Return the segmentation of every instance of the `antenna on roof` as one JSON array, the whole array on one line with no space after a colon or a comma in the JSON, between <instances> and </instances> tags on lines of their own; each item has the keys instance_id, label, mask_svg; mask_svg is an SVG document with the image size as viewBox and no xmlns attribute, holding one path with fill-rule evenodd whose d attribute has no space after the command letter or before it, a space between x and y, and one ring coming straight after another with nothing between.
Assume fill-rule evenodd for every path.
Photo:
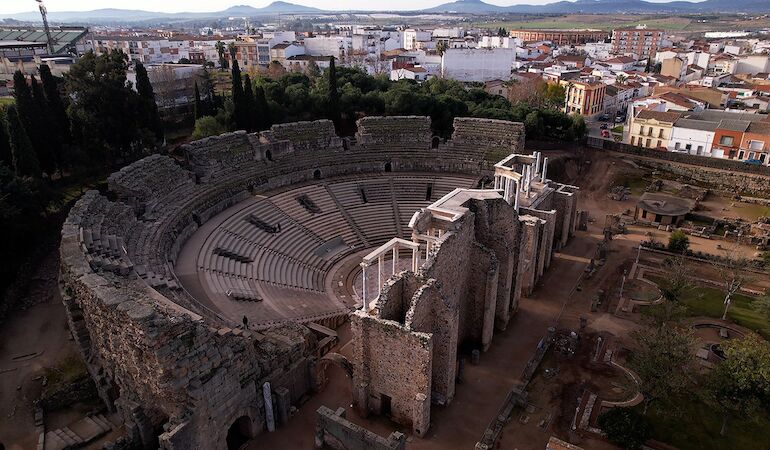
<instances>
[{"instance_id":1,"label":"antenna on roof","mask_svg":"<svg viewBox=\"0 0 770 450\"><path fill-rule=\"evenodd\" d=\"M54 55L53 41L47 19L47 10L44 4L43 5L43 0L35 0L39 3L39 8L42 18L44 28L47 38L47 44L49 55Z\"/></svg>"}]
</instances>

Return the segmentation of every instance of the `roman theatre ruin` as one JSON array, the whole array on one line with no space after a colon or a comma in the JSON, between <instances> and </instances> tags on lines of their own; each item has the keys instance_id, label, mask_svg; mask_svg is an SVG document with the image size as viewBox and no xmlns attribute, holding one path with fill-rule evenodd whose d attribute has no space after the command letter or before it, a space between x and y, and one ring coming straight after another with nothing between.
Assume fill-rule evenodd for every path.
<instances>
[{"instance_id":1,"label":"roman theatre ruin","mask_svg":"<svg viewBox=\"0 0 770 450\"><path fill-rule=\"evenodd\" d=\"M88 191L72 209L62 229L60 285L71 332L108 409L121 413L129 438L144 447L225 449L290 421L291 407L323 385L323 366L338 364L351 375L354 407L363 415L384 413L422 437L429 429L431 404L450 404L454 395L459 347L468 342L485 350L515 314L520 297L528 295L551 262L552 253L565 245L576 227L578 189L548 180L548 159L539 153L523 154L524 130L522 123L457 117L451 139L434 137L428 116L360 118L355 136L339 138L329 120L281 124L259 133L233 132L184 145L182 157L150 155L110 175L106 192ZM349 320L352 333L353 359L328 352L337 339L333 330Z\"/></svg>"}]
</instances>

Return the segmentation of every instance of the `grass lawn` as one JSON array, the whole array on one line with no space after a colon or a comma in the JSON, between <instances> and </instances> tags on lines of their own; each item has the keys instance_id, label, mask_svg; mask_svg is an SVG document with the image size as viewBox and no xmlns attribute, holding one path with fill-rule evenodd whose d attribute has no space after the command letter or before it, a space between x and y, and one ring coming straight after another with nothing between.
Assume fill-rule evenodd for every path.
<instances>
[{"instance_id":1,"label":"grass lawn","mask_svg":"<svg viewBox=\"0 0 770 450\"><path fill-rule=\"evenodd\" d=\"M706 286L697 286L687 291L684 295L682 301L687 307L689 314L693 316L704 316L716 318L722 318L724 294L720 289ZM736 293L733 297L728 315L729 319L742 326L758 332L766 339L770 339L770 323L757 311L752 308L753 297ZM648 278L657 283L661 281L660 277L652 276Z\"/></svg>"},{"instance_id":2,"label":"grass lawn","mask_svg":"<svg viewBox=\"0 0 770 450\"><path fill-rule=\"evenodd\" d=\"M722 421L722 415L702 402L694 396L674 399L669 399L666 403L653 404L648 411L648 416L651 422L653 431L652 435L654 439L673 445L684 450L690 449L709 450L736 449L745 449L766 450L770 449L770 442L767 438L767 434L770 429L770 419L766 414L756 418L755 422L733 419L728 421L725 437L719 435Z\"/></svg>"},{"instance_id":3,"label":"grass lawn","mask_svg":"<svg viewBox=\"0 0 770 450\"><path fill-rule=\"evenodd\" d=\"M614 133L623 133L624 129L624 127L623 125L619 125L614 127L610 130Z\"/></svg>"},{"instance_id":4,"label":"grass lawn","mask_svg":"<svg viewBox=\"0 0 770 450\"><path fill-rule=\"evenodd\" d=\"M0 107L4 107L12 104L16 102L15 101L13 97L9 96L7 97L0 97Z\"/></svg>"}]
</instances>

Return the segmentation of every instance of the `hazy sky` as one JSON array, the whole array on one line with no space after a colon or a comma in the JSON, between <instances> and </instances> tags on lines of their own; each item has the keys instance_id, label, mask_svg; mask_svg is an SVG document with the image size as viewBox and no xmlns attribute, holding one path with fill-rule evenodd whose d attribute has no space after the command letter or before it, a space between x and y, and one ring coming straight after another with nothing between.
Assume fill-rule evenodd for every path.
<instances>
[{"instance_id":1,"label":"hazy sky","mask_svg":"<svg viewBox=\"0 0 770 450\"><path fill-rule=\"evenodd\" d=\"M268 5L273 0L257 0L253 1L237 0L168 0L164 1L150 0L106 0L102 1L84 0L44 0L49 11L79 11L106 8L137 9L141 10L167 12L186 12L215 11L222 10L237 4L245 4L255 7L262 7ZM453 0L295 0L285 0L289 2L329 10L361 9L374 10L413 10L431 7ZM37 3L33 0L0 0L0 15L4 13L14 13L30 11L37 9ZM504 6L516 4L540 4L549 3L557 0L483 0L489 3ZM659 2L668 0L649 0Z\"/></svg>"}]
</instances>

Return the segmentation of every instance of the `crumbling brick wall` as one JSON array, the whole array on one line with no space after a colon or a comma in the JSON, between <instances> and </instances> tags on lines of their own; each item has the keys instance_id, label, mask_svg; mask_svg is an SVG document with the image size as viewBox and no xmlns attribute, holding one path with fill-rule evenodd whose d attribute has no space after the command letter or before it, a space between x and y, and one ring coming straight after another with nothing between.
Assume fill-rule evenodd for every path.
<instances>
[{"instance_id":1,"label":"crumbling brick wall","mask_svg":"<svg viewBox=\"0 0 770 450\"><path fill-rule=\"evenodd\" d=\"M337 450L404 450L406 446L406 436L399 432L393 432L386 439L345 419L345 408L338 408L336 412L322 405L317 411L317 416L315 448L320 449L327 446Z\"/></svg>"}]
</instances>

